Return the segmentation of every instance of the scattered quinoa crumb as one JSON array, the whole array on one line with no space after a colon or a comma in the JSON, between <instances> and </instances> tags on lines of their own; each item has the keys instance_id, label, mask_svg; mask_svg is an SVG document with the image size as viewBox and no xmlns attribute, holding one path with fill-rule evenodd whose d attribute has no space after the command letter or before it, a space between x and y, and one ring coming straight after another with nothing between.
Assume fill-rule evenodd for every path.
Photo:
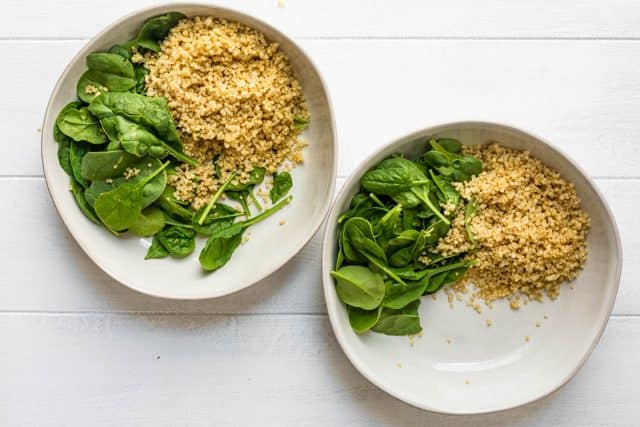
<instances>
[{"instance_id":1,"label":"scattered quinoa crumb","mask_svg":"<svg viewBox=\"0 0 640 427\"><path fill-rule=\"evenodd\" d=\"M544 317L544 319L548 319L549 318L548 315L545 314Z\"/></svg>"},{"instance_id":2,"label":"scattered quinoa crumb","mask_svg":"<svg viewBox=\"0 0 640 427\"><path fill-rule=\"evenodd\" d=\"M286 220L280 220L279 223L280 226L282 226L286 224Z\"/></svg>"},{"instance_id":3,"label":"scattered quinoa crumb","mask_svg":"<svg viewBox=\"0 0 640 427\"><path fill-rule=\"evenodd\" d=\"M397 368L402 368L402 365L399 361L396 365Z\"/></svg>"},{"instance_id":4,"label":"scattered quinoa crumb","mask_svg":"<svg viewBox=\"0 0 640 427\"><path fill-rule=\"evenodd\" d=\"M182 19L161 43L161 52L147 52L143 58L145 67L150 71L145 80L148 96L164 96L180 132L185 152L199 161L199 166L181 165L168 177L169 184L176 188L176 197L191 204L196 209L205 205L218 188L234 171L238 171L237 183L246 182L252 169L262 166L269 173L274 173L288 160L290 168L303 162L302 149L307 143L298 139L302 130L295 126L296 118L308 120L309 116L301 86L287 58L276 43L270 41L259 31L238 22L205 16ZM217 172L213 166L214 158L218 167Z\"/></svg>"},{"instance_id":5,"label":"scattered quinoa crumb","mask_svg":"<svg viewBox=\"0 0 640 427\"><path fill-rule=\"evenodd\" d=\"M37 128L37 132L40 132L38 133L42 132L42 128Z\"/></svg>"},{"instance_id":6,"label":"scattered quinoa crumb","mask_svg":"<svg viewBox=\"0 0 640 427\"><path fill-rule=\"evenodd\" d=\"M277 6L280 8L284 8L285 6L285 1L283 0L278 0L277 2Z\"/></svg>"},{"instance_id":7,"label":"scattered quinoa crumb","mask_svg":"<svg viewBox=\"0 0 640 427\"><path fill-rule=\"evenodd\" d=\"M465 379L465 384L469 385L470 384L470 380L468 378L466 381Z\"/></svg>"},{"instance_id":8,"label":"scattered quinoa crumb","mask_svg":"<svg viewBox=\"0 0 640 427\"><path fill-rule=\"evenodd\" d=\"M525 336L525 340L526 342L530 342L530 336Z\"/></svg>"},{"instance_id":9,"label":"scattered quinoa crumb","mask_svg":"<svg viewBox=\"0 0 640 427\"><path fill-rule=\"evenodd\" d=\"M105 183L110 184L114 183L113 182L113 179L111 178L107 178L106 180L105 178Z\"/></svg>"},{"instance_id":10,"label":"scattered quinoa crumb","mask_svg":"<svg viewBox=\"0 0 640 427\"><path fill-rule=\"evenodd\" d=\"M433 301L437 300L437 297L435 293L431 295L432 300L435 300Z\"/></svg>"},{"instance_id":11,"label":"scattered quinoa crumb","mask_svg":"<svg viewBox=\"0 0 640 427\"><path fill-rule=\"evenodd\" d=\"M535 327L536 326L538 329L541 325L541 322L540 321L536 321Z\"/></svg>"},{"instance_id":12,"label":"scattered quinoa crumb","mask_svg":"<svg viewBox=\"0 0 640 427\"><path fill-rule=\"evenodd\" d=\"M241 244L246 244L250 239L250 235L251 234L247 233L242 237Z\"/></svg>"},{"instance_id":13,"label":"scattered quinoa crumb","mask_svg":"<svg viewBox=\"0 0 640 427\"><path fill-rule=\"evenodd\" d=\"M513 298L510 302L510 307L515 310L518 310L520 307L520 302L518 300L514 299Z\"/></svg>"},{"instance_id":14,"label":"scattered quinoa crumb","mask_svg":"<svg viewBox=\"0 0 640 427\"><path fill-rule=\"evenodd\" d=\"M446 340L449 345L452 341L453 340L449 337L448 336Z\"/></svg>"},{"instance_id":15,"label":"scattered quinoa crumb","mask_svg":"<svg viewBox=\"0 0 640 427\"><path fill-rule=\"evenodd\" d=\"M126 179L124 180L128 180L140 174L140 169L136 168L127 168L122 176Z\"/></svg>"},{"instance_id":16,"label":"scattered quinoa crumb","mask_svg":"<svg viewBox=\"0 0 640 427\"><path fill-rule=\"evenodd\" d=\"M486 322L487 327L491 327L493 323L491 319L487 319Z\"/></svg>"}]
</instances>

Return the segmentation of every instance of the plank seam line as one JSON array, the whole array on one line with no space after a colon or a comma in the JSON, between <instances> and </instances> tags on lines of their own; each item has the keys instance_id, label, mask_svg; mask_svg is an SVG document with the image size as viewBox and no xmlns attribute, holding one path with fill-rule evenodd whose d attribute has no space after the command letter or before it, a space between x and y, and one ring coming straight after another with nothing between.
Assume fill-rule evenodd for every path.
<instances>
[{"instance_id":1,"label":"plank seam line","mask_svg":"<svg viewBox=\"0 0 640 427\"><path fill-rule=\"evenodd\" d=\"M296 316L305 317L328 317L328 313L320 312L293 313L291 312L266 312L246 313L224 312L192 312L146 311L93 311L89 310L67 311L43 310L0 310L0 316L84 316L88 315L95 316L105 315L112 316L165 316L202 317L207 316L230 317L292 317ZM634 320L640 320L640 314L633 314L622 313L610 315L610 320L623 320L627 319Z\"/></svg>"}]
</instances>

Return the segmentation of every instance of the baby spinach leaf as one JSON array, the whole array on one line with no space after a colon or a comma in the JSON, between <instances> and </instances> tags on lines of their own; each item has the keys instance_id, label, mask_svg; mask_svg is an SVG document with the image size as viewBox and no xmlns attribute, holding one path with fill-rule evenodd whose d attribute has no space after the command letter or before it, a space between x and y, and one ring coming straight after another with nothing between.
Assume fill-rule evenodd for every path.
<instances>
[{"instance_id":1,"label":"baby spinach leaf","mask_svg":"<svg viewBox=\"0 0 640 427\"><path fill-rule=\"evenodd\" d=\"M398 286L394 287L392 292L387 293L382 303L382 307L387 307L393 309L401 309L414 301L419 300L422 296L429 283L430 275L425 275L421 280L414 282L409 282L406 287Z\"/></svg>"},{"instance_id":2,"label":"baby spinach leaf","mask_svg":"<svg viewBox=\"0 0 640 427\"><path fill-rule=\"evenodd\" d=\"M357 333L363 333L367 331L377 323L380 317L382 311L382 307L379 307L372 310L364 310L360 308L349 306L347 306L347 310L351 327Z\"/></svg>"},{"instance_id":3,"label":"baby spinach leaf","mask_svg":"<svg viewBox=\"0 0 640 427\"><path fill-rule=\"evenodd\" d=\"M81 171L81 167L83 160L87 153L87 145L83 142L70 141L69 152L69 162L74 180L84 188L86 188L89 186L89 182L82 176Z\"/></svg>"},{"instance_id":4,"label":"baby spinach leaf","mask_svg":"<svg viewBox=\"0 0 640 427\"><path fill-rule=\"evenodd\" d=\"M153 237L151 246L150 246L146 255L144 259L146 260L151 259L163 258L169 256L169 252L167 250L160 242L157 235Z\"/></svg>"},{"instance_id":5,"label":"baby spinach leaf","mask_svg":"<svg viewBox=\"0 0 640 427\"><path fill-rule=\"evenodd\" d=\"M457 282L464 274L476 261L474 260L464 260L448 264L434 269L430 269L430 278L429 283L425 290L425 294L430 294L435 292L442 288L445 285Z\"/></svg>"},{"instance_id":6,"label":"baby spinach leaf","mask_svg":"<svg viewBox=\"0 0 640 427\"><path fill-rule=\"evenodd\" d=\"M437 175L430 169L430 175L432 180L442 195L442 201L445 203L449 203L455 206L459 203L460 198L460 194L455 188L452 184L450 179L442 175Z\"/></svg>"},{"instance_id":7,"label":"baby spinach leaf","mask_svg":"<svg viewBox=\"0 0 640 427\"><path fill-rule=\"evenodd\" d=\"M441 220L439 220L432 223L424 232L426 240L426 245L433 245L437 243L440 238L445 236L448 232L451 225Z\"/></svg>"},{"instance_id":8,"label":"baby spinach leaf","mask_svg":"<svg viewBox=\"0 0 640 427\"><path fill-rule=\"evenodd\" d=\"M418 233L413 245L401 248L397 251L389 258L389 262L392 266L397 267L401 267L406 266L417 259L421 252L424 248L426 241L424 233Z\"/></svg>"},{"instance_id":9,"label":"baby spinach leaf","mask_svg":"<svg viewBox=\"0 0 640 427\"><path fill-rule=\"evenodd\" d=\"M71 165L70 156L70 152L71 140L64 135L60 134L58 142L58 148L57 153L58 161L61 167L68 175L73 177L73 171Z\"/></svg>"},{"instance_id":10,"label":"baby spinach leaf","mask_svg":"<svg viewBox=\"0 0 640 427\"><path fill-rule=\"evenodd\" d=\"M129 59L119 54L101 52L89 54L86 58L88 69L80 78L77 85L77 96L84 102L88 103L100 93L111 92L125 92L132 88L136 85L135 75L133 66Z\"/></svg>"},{"instance_id":11,"label":"baby spinach leaf","mask_svg":"<svg viewBox=\"0 0 640 427\"><path fill-rule=\"evenodd\" d=\"M59 114L56 120L56 126L63 134L78 142L83 141L93 144L102 144L106 141L106 137L101 128L99 122L90 112L87 108L82 108L78 109L65 107Z\"/></svg>"},{"instance_id":12,"label":"baby spinach leaf","mask_svg":"<svg viewBox=\"0 0 640 427\"><path fill-rule=\"evenodd\" d=\"M253 169L249 174L248 179L246 183L242 183L230 182L227 188L230 191L235 191L237 192L250 189L251 187L260 183L264 180L264 177L266 172L265 168L259 167Z\"/></svg>"},{"instance_id":13,"label":"baby spinach leaf","mask_svg":"<svg viewBox=\"0 0 640 427\"><path fill-rule=\"evenodd\" d=\"M406 208L412 208L417 206L421 204L420 200L413 192L409 191L403 191L405 192L398 193L392 196L393 200L401 205Z\"/></svg>"},{"instance_id":14,"label":"baby spinach leaf","mask_svg":"<svg viewBox=\"0 0 640 427\"><path fill-rule=\"evenodd\" d=\"M418 308L420 304L420 300L416 300L401 309L397 310L386 308L382 310L379 321L370 330L388 335L410 335L419 333L422 329L418 313Z\"/></svg>"},{"instance_id":15,"label":"baby spinach leaf","mask_svg":"<svg viewBox=\"0 0 640 427\"><path fill-rule=\"evenodd\" d=\"M462 145L461 144L458 140L450 138L444 138L436 140L438 143L442 148L451 153L460 154L461 152Z\"/></svg>"},{"instance_id":16,"label":"baby spinach leaf","mask_svg":"<svg viewBox=\"0 0 640 427\"><path fill-rule=\"evenodd\" d=\"M209 237L199 257L202 268L206 271L214 271L225 265L230 259L233 253L242 241L243 230L267 218L275 213L291 202L293 196L288 196L267 210L255 216L244 221L231 224L230 226L218 229Z\"/></svg>"},{"instance_id":17,"label":"baby spinach leaf","mask_svg":"<svg viewBox=\"0 0 640 427\"><path fill-rule=\"evenodd\" d=\"M284 196L291 190L292 186L292 179L291 175L287 172L275 173L273 179L273 185L270 191L270 198L273 204Z\"/></svg>"},{"instance_id":18,"label":"baby spinach leaf","mask_svg":"<svg viewBox=\"0 0 640 427\"><path fill-rule=\"evenodd\" d=\"M128 46L133 46L140 47L151 50L158 53L160 50L159 42L165 38L171 29L173 27L182 19L186 17L185 15L179 12L169 12L164 14L152 17L145 21L138 33L136 38L126 44Z\"/></svg>"},{"instance_id":19,"label":"baby spinach leaf","mask_svg":"<svg viewBox=\"0 0 640 427\"><path fill-rule=\"evenodd\" d=\"M336 280L336 292L341 301L351 306L369 310L377 308L380 304L384 296L385 290L384 282L379 274L374 273L369 269L362 266L353 265L343 267L336 271L331 272L332 277Z\"/></svg>"},{"instance_id":20,"label":"baby spinach leaf","mask_svg":"<svg viewBox=\"0 0 640 427\"><path fill-rule=\"evenodd\" d=\"M140 181L133 183L124 183L112 190L101 194L97 197L94 206L97 215L104 224L111 229L118 231L129 228L137 220L141 213L143 206L143 187L159 174L164 173L164 168L169 165L168 161L155 171Z\"/></svg>"},{"instance_id":21,"label":"baby spinach leaf","mask_svg":"<svg viewBox=\"0 0 640 427\"><path fill-rule=\"evenodd\" d=\"M176 128L166 102L165 98L157 97L153 98L138 94L131 93L107 92L99 95L92 99L88 108L98 119L103 119L110 116L119 115L133 122L141 125L153 130L156 135L171 146L177 151L182 152L182 147L179 134Z\"/></svg>"},{"instance_id":22,"label":"baby spinach leaf","mask_svg":"<svg viewBox=\"0 0 640 427\"><path fill-rule=\"evenodd\" d=\"M124 173L127 168L131 168L136 164L140 162L140 159L122 150L116 150L112 151L94 151L86 154L82 159L81 172L81 176L86 179L93 181L119 177Z\"/></svg>"},{"instance_id":23,"label":"baby spinach leaf","mask_svg":"<svg viewBox=\"0 0 640 427\"><path fill-rule=\"evenodd\" d=\"M100 221L97 217L93 210L88 204L84 197L83 193L83 189L74 179L70 179L70 189L77 204L82 213L90 220L96 224L101 225Z\"/></svg>"},{"instance_id":24,"label":"baby spinach leaf","mask_svg":"<svg viewBox=\"0 0 640 427\"><path fill-rule=\"evenodd\" d=\"M58 144L58 148L57 155L60 166L69 176L73 177L73 172L70 161L70 147L72 139L62 133L56 124L54 124L53 135L55 140ZM68 109L76 109L80 106L80 102L71 102L64 106L59 114Z\"/></svg>"},{"instance_id":25,"label":"baby spinach leaf","mask_svg":"<svg viewBox=\"0 0 640 427\"><path fill-rule=\"evenodd\" d=\"M434 203L433 196L432 187L430 183L421 185L417 186L411 188L411 191L422 201L425 206L429 209L441 220L447 224L451 223L442 213L436 203Z\"/></svg>"},{"instance_id":26,"label":"baby spinach leaf","mask_svg":"<svg viewBox=\"0 0 640 427\"><path fill-rule=\"evenodd\" d=\"M412 229L408 229L403 231L397 236L393 239L389 240L388 245L393 248L400 248L408 246L414 244L417 239L421 233L419 231Z\"/></svg>"},{"instance_id":27,"label":"baby spinach leaf","mask_svg":"<svg viewBox=\"0 0 640 427\"><path fill-rule=\"evenodd\" d=\"M296 130L303 130L309 127L310 121L309 117L294 116L293 121L293 129Z\"/></svg>"},{"instance_id":28,"label":"baby spinach leaf","mask_svg":"<svg viewBox=\"0 0 640 427\"><path fill-rule=\"evenodd\" d=\"M146 84L145 77L149 74L149 70L142 65L136 64L134 67L134 72L136 83L135 89L136 93L144 95L146 94Z\"/></svg>"},{"instance_id":29,"label":"baby spinach leaf","mask_svg":"<svg viewBox=\"0 0 640 427\"><path fill-rule=\"evenodd\" d=\"M123 45L116 44L111 47L108 52L110 53L119 55L128 60L131 60L132 54L131 50L125 46Z\"/></svg>"},{"instance_id":30,"label":"baby spinach leaf","mask_svg":"<svg viewBox=\"0 0 640 427\"><path fill-rule=\"evenodd\" d=\"M172 225L164 229L155 235L164 248L174 257L179 258L183 258L192 253L195 248L195 231L186 227L176 226Z\"/></svg>"},{"instance_id":31,"label":"baby spinach leaf","mask_svg":"<svg viewBox=\"0 0 640 427\"><path fill-rule=\"evenodd\" d=\"M180 204L174 195L174 188L167 186L166 187L161 195L158 199L158 205L170 216L182 220L186 221L191 222L194 216L192 212L188 209L180 205Z\"/></svg>"},{"instance_id":32,"label":"baby spinach leaf","mask_svg":"<svg viewBox=\"0 0 640 427\"><path fill-rule=\"evenodd\" d=\"M346 221L342 230L342 247L346 258L350 261L356 263L362 263L367 261L396 281L403 284L405 283L387 267L387 259L384 249L379 246L376 241L371 224L365 218L355 217Z\"/></svg>"},{"instance_id":33,"label":"baby spinach leaf","mask_svg":"<svg viewBox=\"0 0 640 427\"><path fill-rule=\"evenodd\" d=\"M164 228L165 224L165 217L163 212L158 208L152 206L144 209L142 211L134 223L129 226L129 231L139 236L150 236L156 234Z\"/></svg>"},{"instance_id":34,"label":"baby spinach leaf","mask_svg":"<svg viewBox=\"0 0 640 427\"><path fill-rule=\"evenodd\" d=\"M117 187L113 190L103 193L96 199L94 207L98 216L103 223L114 230L119 231L126 229L132 225L138 218L143 207L142 194L140 187L136 184L125 183Z\"/></svg>"},{"instance_id":35,"label":"baby spinach leaf","mask_svg":"<svg viewBox=\"0 0 640 427\"><path fill-rule=\"evenodd\" d=\"M472 228L472 221L477 212L478 208L477 202L475 200L471 200L467 205L465 209L464 216L464 224L468 240L474 245L478 243Z\"/></svg>"},{"instance_id":36,"label":"baby spinach leaf","mask_svg":"<svg viewBox=\"0 0 640 427\"><path fill-rule=\"evenodd\" d=\"M345 257L349 261L355 263L364 263L366 259L358 250L354 245L353 241L354 237L366 238L374 240L373 229L370 222L363 218L359 217L354 217L346 221L343 226L341 232L341 243Z\"/></svg>"},{"instance_id":37,"label":"baby spinach leaf","mask_svg":"<svg viewBox=\"0 0 640 427\"><path fill-rule=\"evenodd\" d=\"M384 160L373 169L365 173L361 179L361 184L366 190L377 194L392 196L409 190L413 186L423 184L429 181L422 170L417 164L409 160L398 157L394 157Z\"/></svg>"},{"instance_id":38,"label":"baby spinach leaf","mask_svg":"<svg viewBox=\"0 0 640 427\"><path fill-rule=\"evenodd\" d=\"M242 240L243 229L240 224L235 224L231 226L217 231L209 237L199 256L199 261L204 271L214 271L225 265L231 258L234 252L240 244Z\"/></svg>"},{"instance_id":39,"label":"baby spinach leaf","mask_svg":"<svg viewBox=\"0 0 640 427\"><path fill-rule=\"evenodd\" d=\"M118 141L120 145L125 151L138 157L142 157L148 155L153 158L162 159L168 154L181 162L187 163L193 166L197 166L199 162L178 151L158 138L144 127L120 116L111 116L103 118L100 122L109 139Z\"/></svg>"},{"instance_id":40,"label":"baby spinach leaf","mask_svg":"<svg viewBox=\"0 0 640 427\"><path fill-rule=\"evenodd\" d=\"M102 193L110 191L125 183L136 183L145 179L163 164L157 159L146 158L138 159L136 157L137 162L130 165L130 168L139 170L138 174L132 177L127 180L121 175L114 178L99 179L93 180L85 192L85 196L89 204L93 206L96 200ZM154 177L144 185L142 190L143 200L143 207L147 207L161 197L166 186L167 176L164 171Z\"/></svg>"},{"instance_id":41,"label":"baby spinach leaf","mask_svg":"<svg viewBox=\"0 0 640 427\"><path fill-rule=\"evenodd\" d=\"M377 223L374 229L376 235L378 239L384 239L386 240L394 237L402 232L402 206L398 203L394 208L390 209Z\"/></svg>"},{"instance_id":42,"label":"baby spinach leaf","mask_svg":"<svg viewBox=\"0 0 640 427\"><path fill-rule=\"evenodd\" d=\"M225 195L230 199L236 201L241 205L243 212L246 217L249 217L251 214L247 201L249 195L249 191L244 190L242 191L225 191Z\"/></svg>"},{"instance_id":43,"label":"baby spinach leaf","mask_svg":"<svg viewBox=\"0 0 640 427\"><path fill-rule=\"evenodd\" d=\"M455 152L451 152L438 141L431 139L429 143L432 149L426 152L424 156L425 163L435 169L441 174L449 177L455 181L468 181L473 175L477 175L482 172L482 163L476 158L472 156L466 156Z\"/></svg>"}]
</instances>

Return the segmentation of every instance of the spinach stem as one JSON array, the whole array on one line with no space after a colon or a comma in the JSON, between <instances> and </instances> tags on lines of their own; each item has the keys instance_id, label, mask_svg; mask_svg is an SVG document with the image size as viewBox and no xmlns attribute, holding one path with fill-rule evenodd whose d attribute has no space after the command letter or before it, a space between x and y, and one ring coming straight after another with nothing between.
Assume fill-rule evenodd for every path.
<instances>
[{"instance_id":1,"label":"spinach stem","mask_svg":"<svg viewBox=\"0 0 640 427\"><path fill-rule=\"evenodd\" d=\"M140 187L143 187L160 173L168 166L169 166L170 162L168 161L167 161L159 168L140 182Z\"/></svg>"},{"instance_id":2,"label":"spinach stem","mask_svg":"<svg viewBox=\"0 0 640 427\"><path fill-rule=\"evenodd\" d=\"M170 220L172 219L165 218L165 224L178 226L186 228L193 228L193 226L189 224L184 224L176 221Z\"/></svg>"},{"instance_id":3,"label":"spinach stem","mask_svg":"<svg viewBox=\"0 0 640 427\"><path fill-rule=\"evenodd\" d=\"M466 261L461 261L454 263L448 264L438 268L433 269L429 271L429 276L431 277L437 274L463 267L473 266L476 262L476 260L464 260Z\"/></svg>"},{"instance_id":4,"label":"spinach stem","mask_svg":"<svg viewBox=\"0 0 640 427\"><path fill-rule=\"evenodd\" d=\"M248 218L251 216L251 213L245 198L243 198L238 202L240 203L245 217Z\"/></svg>"},{"instance_id":5,"label":"spinach stem","mask_svg":"<svg viewBox=\"0 0 640 427\"><path fill-rule=\"evenodd\" d=\"M165 144L169 154L179 161L183 162L195 167L199 165L199 162L183 153L181 153L169 145Z\"/></svg>"},{"instance_id":6,"label":"spinach stem","mask_svg":"<svg viewBox=\"0 0 640 427\"><path fill-rule=\"evenodd\" d=\"M377 205L383 208L387 208L386 207L374 193L370 193L369 196Z\"/></svg>"},{"instance_id":7,"label":"spinach stem","mask_svg":"<svg viewBox=\"0 0 640 427\"><path fill-rule=\"evenodd\" d=\"M377 260L375 258L368 255L364 253L362 253L369 261L381 270L398 283L399 283L405 286L409 286L403 280L392 271Z\"/></svg>"},{"instance_id":8,"label":"spinach stem","mask_svg":"<svg viewBox=\"0 0 640 427\"><path fill-rule=\"evenodd\" d=\"M255 224L265 219L281 209L286 205L292 200L292 195L289 196L277 203L267 210L253 217L242 222L242 228L245 228Z\"/></svg>"},{"instance_id":9,"label":"spinach stem","mask_svg":"<svg viewBox=\"0 0 640 427\"><path fill-rule=\"evenodd\" d=\"M255 206L261 211L263 210L263 208L261 204L259 202L253 191L249 191L249 194Z\"/></svg>"},{"instance_id":10,"label":"spinach stem","mask_svg":"<svg viewBox=\"0 0 640 427\"><path fill-rule=\"evenodd\" d=\"M209 214L213 206L233 179L237 176L237 172L234 171L228 178L225 182L217 191L213 196L209 203L203 212L201 216L198 221L198 225L202 225Z\"/></svg>"},{"instance_id":11,"label":"spinach stem","mask_svg":"<svg viewBox=\"0 0 640 427\"><path fill-rule=\"evenodd\" d=\"M431 211L433 211L435 215L448 225L450 224L450 220L443 215L440 211L440 210L435 207L429 198L427 193L427 197L421 197L416 191L412 189L412 191Z\"/></svg>"}]
</instances>

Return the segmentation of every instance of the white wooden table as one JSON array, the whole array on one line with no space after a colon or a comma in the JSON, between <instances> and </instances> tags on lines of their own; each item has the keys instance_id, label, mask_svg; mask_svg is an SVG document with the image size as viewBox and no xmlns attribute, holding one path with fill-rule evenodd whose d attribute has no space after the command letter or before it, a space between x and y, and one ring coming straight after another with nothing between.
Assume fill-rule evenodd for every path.
<instances>
[{"instance_id":1,"label":"white wooden table","mask_svg":"<svg viewBox=\"0 0 640 427\"><path fill-rule=\"evenodd\" d=\"M395 400L364 380L346 360L330 329L321 292L318 236L291 262L263 282L243 292L222 299L197 302L175 302L142 296L112 281L87 258L64 228L49 198L42 175L39 152L41 119L53 84L70 58L98 29L127 12L155 2L148 0L3 0L0 30L0 193L3 205L0 221L0 425L22 426L353 425L533 425L637 425L640 406L640 215L634 210L640 208L640 5L636 0L529 0L399 1L287 0L279 8L277 0L218 1L258 16L298 39L324 73L334 101L340 147L339 177L344 177L368 151L410 130L445 121L473 119L508 122L550 139L584 165L609 200L620 227L624 249L624 269L618 300L602 342L576 378L562 390L543 400L515 410L479 417L449 417L420 411Z\"/></svg>"}]
</instances>

